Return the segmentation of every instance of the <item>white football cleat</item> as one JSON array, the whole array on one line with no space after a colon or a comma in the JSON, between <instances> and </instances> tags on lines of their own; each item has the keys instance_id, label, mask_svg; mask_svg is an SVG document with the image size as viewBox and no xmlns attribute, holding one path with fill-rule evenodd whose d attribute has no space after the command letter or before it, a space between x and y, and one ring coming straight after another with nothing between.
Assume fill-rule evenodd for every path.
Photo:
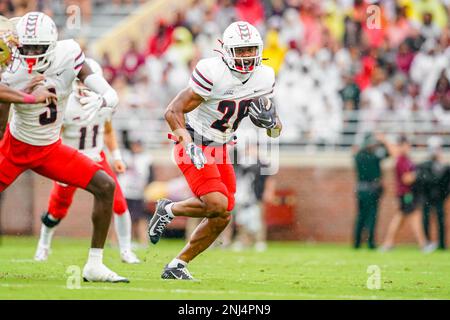
<instances>
[{"instance_id":1,"label":"white football cleat","mask_svg":"<svg viewBox=\"0 0 450 320\"><path fill-rule=\"evenodd\" d=\"M125 283L129 283L129 280L127 278L119 276L119 275L111 270L103 264L86 264L83 270L83 280L86 282L106 282L117 283L121 282Z\"/></svg>"},{"instance_id":2,"label":"white football cleat","mask_svg":"<svg viewBox=\"0 0 450 320\"><path fill-rule=\"evenodd\" d=\"M122 262L129 264L137 264L141 263L141 262L134 252L133 252L130 250L124 250L123 252L122 250L120 254Z\"/></svg>"},{"instance_id":3,"label":"white football cleat","mask_svg":"<svg viewBox=\"0 0 450 320\"><path fill-rule=\"evenodd\" d=\"M34 259L36 261L40 261L40 262L49 260L48 259L48 257L50 253L50 249L45 247L38 246L35 254Z\"/></svg>"}]
</instances>

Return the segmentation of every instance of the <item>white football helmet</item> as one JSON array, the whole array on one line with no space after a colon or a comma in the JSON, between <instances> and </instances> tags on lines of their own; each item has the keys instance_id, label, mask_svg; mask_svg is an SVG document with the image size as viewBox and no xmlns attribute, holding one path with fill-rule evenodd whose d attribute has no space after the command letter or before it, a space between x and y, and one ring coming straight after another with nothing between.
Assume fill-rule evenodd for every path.
<instances>
[{"instance_id":1,"label":"white football helmet","mask_svg":"<svg viewBox=\"0 0 450 320\"><path fill-rule=\"evenodd\" d=\"M45 71L54 59L54 53L58 38L58 34L56 26L53 20L45 14L41 12L29 12L18 20L16 28L20 45L19 49L22 66L27 68L29 73L33 71Z\"/></svg>"},{"instance_id":2,"label":"white football helmet","mask_svg":"<svg viewBox=\"0 0 450 320\"><path fill-rule=\"evenodd\" d=\"M242 21L231 23L224 31L222 41L223 52L224 59L230 69L243 73L251 73L261 64L262 60L263 42L260 34L256 28L248 22ZM236 51L237 48L248 48L251 47L256 47L255 54L252 56L245 56L247 55L240 56Z\"/></svg>"}]
</instances>

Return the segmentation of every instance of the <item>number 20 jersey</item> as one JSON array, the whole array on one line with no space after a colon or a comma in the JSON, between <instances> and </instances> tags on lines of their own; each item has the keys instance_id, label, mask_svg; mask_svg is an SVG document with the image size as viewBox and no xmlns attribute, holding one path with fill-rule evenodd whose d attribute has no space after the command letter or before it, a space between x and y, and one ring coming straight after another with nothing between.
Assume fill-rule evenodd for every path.
<instances>
[{"instance_id":1,"label":"number 20 jersey","mask_svg":"<svg viewBox=\"0 0 450 320\"><path fill-rule=\"evenodd\" d=\"M221 57L215 57L200 60L197 64L190 78L189 85L194 92L203 97L204 101L195 109L187 114L187 124L198 134L216 143L221 144L227 143L233 138L233 134L238 127L240 122L248 113L248 106L251 99L262 96L272 97L275 83L275 76L272 68L264 65L259 65L244 83L233 74Z\"/></svg>"},{"instance_id":2,"label":"number 20 jersey","mask_svg":"<svg viewBox=\"0 0 450 320\"><path fill-rule=\"evenodd\" d=\"M58 41L54 53L54 58L49 67L42 73L45 77L46 84L55 89L58 100L57 105L49 104L12 104L12 117L10 123L10 131L13 137L20 141L24 142L31 145L40 146L50 145L59 139L67 99L72 90L72 84L82 67L85 57L79 45L73 40L67 40ZM20 66L17 70L5 72L2 76L2 82L11 87L19 90L23 90L31 79L41 73L33 71L30 75L25 67Z\"/></svg>"}]
</instances>

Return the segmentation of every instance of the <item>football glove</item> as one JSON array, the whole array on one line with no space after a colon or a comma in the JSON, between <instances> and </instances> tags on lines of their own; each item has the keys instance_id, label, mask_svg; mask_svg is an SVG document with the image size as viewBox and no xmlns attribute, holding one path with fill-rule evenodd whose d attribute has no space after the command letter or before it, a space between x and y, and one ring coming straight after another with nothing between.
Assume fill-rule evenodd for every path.
<instances>
[{"instance_id":1,"label":"football glove","mask_svg":"<svg viewBox=\"0 0 450 320\"><path fill-rule=\"evenodd\" d=\"M82 120L89 122L93 119L96 115L101 116L111 117L115 110L113 108L105 106L104 98L100 95L89 90L84 90L82 95L78 96L81 106L84 112L83 113Z\"/></svg>"},{"instance_id":2,"label":"football glove","mask_svg":"<svg viewBox=\"0 0 450 320\"><path fill-rule=\"evenodd\" d=\"M88 90L84 90L82 96L79 96L79 101L81 105L81 107L83 111L83 117L82 115L83 120L89 121L93 119L104 103L103 97L95 93Z\"/></svg>"},{"instance_id":3,"label":"football glove","mask_svg":"<svg viewBox=\"0 0 450 320\"><path fill-rule=\"evenodd\" d=\"M267 129L273 129L276 125L276 120L274 115L272 109L266 110L263 98L261 98L252 100L250 104L248 109L250 118L254 124L260 127Z\"/></svg>"},{"instance_id":4,"label":"football glove","mask_svg":"<svg viewBox=\"0 0 450 320\"><path fill-rule=\"evenodd\" d=\"M186 152L190 158L192 162L198 170L202 169L207 162L207 160L204 154L203 153L202 149L191 142L186 147Z\"/></svg>"}]
</instances>

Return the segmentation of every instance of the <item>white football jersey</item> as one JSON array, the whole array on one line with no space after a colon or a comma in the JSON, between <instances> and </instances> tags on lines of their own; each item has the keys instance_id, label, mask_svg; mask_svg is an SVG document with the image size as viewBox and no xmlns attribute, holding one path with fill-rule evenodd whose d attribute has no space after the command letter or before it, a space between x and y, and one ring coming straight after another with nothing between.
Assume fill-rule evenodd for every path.
<instances>
[{"instance_id":1,"label":"white football jersey","mask_svg":"<svg viewBox=\"0 0 450 320\"><path fill-rule=\"evenodd\" d=\"M215 57L200 60L197 64L190 78L189 85L195 93L203 97L205 101L200 104L197 108L187 114L187 125L193 129L196 133L207 139L219 144L223 144L229 142L232 138L242 119L248 115L248 108L250 101L254 98L262 96L272 97L275 83L275 75L272 68L261 64L250 76L244 83L233 74L221 57Z\"/></svg>"},{"instance_id":2,"label":"white football jersey","mask_svg":"<svg viewBox=\"0 0 450 320\"><path fill-rule=\"evenodd\" d=\"M64 117L64 129L62 135L63 143L72 147L78 150L96 162L102 161L100 154L104 146L104 132L105 122L110 120L110 116L98 113L91 121L83 120L82 116L84 112L78 99L75 92L69 96Z\"/></svg>"},{"instance_id":3,"label":"white football jersey","mask_svg":"<svg viewBox=\"0 0 450 320\"><path fill-rule=\"evenodd\" d=\"M53 104L12 104L12 117L10 123L10 130L12 135L17 139L28 144L38 146L50 145L59 139L67 99L72 91L72 84L82 67L85 57L78 43L70 39L68 40L58 41L54 53L55 57L51 64L43 74L46 78L46 82L55 89L58 100L57 105ZM25 67L21 67L13 72L5 72L2 76L2 82L13 88L22 90L33 77L40 74L36 72L29 73Z\"/></svg>"}]
</instances>

